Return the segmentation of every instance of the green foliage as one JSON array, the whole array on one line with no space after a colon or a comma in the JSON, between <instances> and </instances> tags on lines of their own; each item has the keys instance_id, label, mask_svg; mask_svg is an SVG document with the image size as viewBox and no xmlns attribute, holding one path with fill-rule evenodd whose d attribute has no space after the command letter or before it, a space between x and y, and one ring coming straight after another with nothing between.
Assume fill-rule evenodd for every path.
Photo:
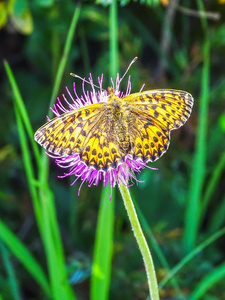
<instances>
[{"instance_id":1,"label":"green foliage","mask_svg":"<svg viewBox=\"0 0 225 300\"><path fill-rule=\"evenodd\" d=\"M153 5L151 6L156 5L158 5L159 4L159 0L140 0L140 4ZM115 1L113 0L96 0L96 4L109 5L113 3ZM132 1L130 0L121 0L117 2L120 3L121 6L124 6L130 3ZM134 2L136 1L137 3L137 0L134 0Z\"/></svg>"},{"instance_id":2,"label":"green foliage","mask_svg":"<svg viewBox=\"0 0 225 300\"><path fill-rule=\"evenodd\" d=\"M46 276L37 261L35 260L30 252L13 233L8 229L6 225L1 222L0 223L0 237L2 241L6 244L11 251L20 261L23 265L28 271L35 279L37 282L42 288L49 297L51 295L50 290L50 289ZM7 251L4 246L1 242L2 253L3 251L3 257L5 256L7 260ZM15 279L12 280L15 282L12 287L16 287L12 290L18 289ZM19 295L19 292L15 292L16 295ZM14 276L11 270L11 276L13 276L14 278Z\"/></svg>"},{"instance_id":3,"label":"green foliage","mask_svg":"<svg viewBox=\"0 0 225 300\"><path fill-rule=\"evenodd\" d=\"M121 75L135 56L140 58L129 71L132 84L132 92L137 92L145 81L145 90L155 88L173 88L186 90L194 96L195 102L191 118L179 131L173 132L170 148L160 160L148 166L157 167L157 171L146 169L136 177L142 182L130 188L138 215L153 256L162 299L222 299L224 292L225 258L223 249L224 233L225 198L224 194L225 140L224 90L225 46L224 6L217 1L213 2L181 0L171 20L170 6L163 6L159 0L139 1L68 1L18 0L0 2L0 25L1 53L6 61L5 66L7 76L1 76L0 163L1 180L0 187L0 299L90 299L110 299L146 299L149 291L141 257L132 234L121 198L115 188L115 196L110 203L107 188L101 192L101 186L89 188L84 184L78 197L79 180L70 188L73 179L57 179L62 173L33 140L34 131L44 123L46 114L52 116L48 109L65 90L65 85L72 91L73 78L69 76L70 71L87 78L91 71L94 82L98 84L97 77L104 73L104 89L110 84L110 76L114 78L119 69ZM220 12L222 18L217 21L202 17L199 11ZM194 17L180 8L188 8L199 15ZM76 79L78 95L82 90L82 83ZM125 89L127 76L120 86Z\"/></svg>"},{"instance_id":4,"label":"green foliage","mask_svg":"<svg viewBox=\"0 0 225 300\"><path fill-rule=\"evenodd\" d=\"M9 252L2 242L0 242L0 247L1 255L3 262L4 265L7 272L9 285L11 288L10 292L11 292L12 297L16 300L20 300L21 298L18 286L18 283L15 274L13 266L11 262Z\"/></svg>"},{"instance_id":5,"label":"green foliage","mask_svg":"<svg viewBox=\"0 0 225 300\"><path fill-rule=\"evenodd\" d=\"M209 274L205 276L190 296L190 299L193 300L199 299L206 294L207 290L208 290L212 287L219 281L223 279L225 275L225 264L223 263ZM224 295L224 290L222 290L220 296Z\"/></svg>"},{"instance_id":6,"label":"green foliage","mask_svg":"<svg viewBox=\"0 0 225 300\"><path fill-rule=\"evenodd\" d=\"M29 10L28 2L25 0L11 0L4 2L4 1L0 3L0 28L6 25L7 21L9 22L13 29L14 29L24 34L31 34L33 30L33 21L30 9Z\"/></svg>"}]
</instances>

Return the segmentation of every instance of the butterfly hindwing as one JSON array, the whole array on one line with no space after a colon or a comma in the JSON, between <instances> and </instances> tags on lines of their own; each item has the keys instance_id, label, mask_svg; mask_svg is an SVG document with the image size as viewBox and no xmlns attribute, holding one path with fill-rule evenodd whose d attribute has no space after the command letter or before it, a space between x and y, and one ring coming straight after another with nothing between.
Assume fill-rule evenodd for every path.
<instances>
[{"instance_id":1,"label":"butterfly hindwing","mask_svg":"<svg viewBox=\"0 0 225 300\"><path fill-rule=\"evenodd\" d=\"M110 168L117 168L118 163L122 161L122 153L118 145L113 137L113 133L111 131L110 124L103 118L99 123L94 129L90 137L86 142L83 150L81 154L81 160L85 162L85 164L98 170L103 169L101 170L106 170Z\"/></svg>"},{"instance_id":2,"label":"butterfly hindwing","mask_svg":"<svg viewBox=\"0 0 225 300\"><path fill-rule=\"evenodd\" d=\"M135 123L131 125L129 129L131 138L131 152L135 159L140 159L145 162L154 161L160 157L168 148L170 140L170 135L169 131L165 128L163 128L149 118L149 119L140 115L136 115Z\"/></svg>"}]
</instances>

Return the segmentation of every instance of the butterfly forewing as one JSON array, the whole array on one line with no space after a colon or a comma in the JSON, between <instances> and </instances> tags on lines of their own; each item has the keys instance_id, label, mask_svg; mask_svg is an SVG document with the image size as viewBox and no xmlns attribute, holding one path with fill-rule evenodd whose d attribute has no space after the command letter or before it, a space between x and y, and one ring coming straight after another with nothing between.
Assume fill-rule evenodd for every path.
<instances>
[{"instance_id":1,"label":"butterfly forewing","mask_svg":"<svg viewBox=\"0 0 225 300\"><path fill-rule=\"evenodd\" d=\"M71 111L53 119L41 127L35 134L35 140L49 152L54 154L65 155L72 155L76 153L80 153L82 147L85 142L86 138L101 116L102 110L102 102L101 104L88 106L82 109Z\"/></svg>"},{"instance_id":2,"label":"butterfly forewing","mask_svg":"<svg viewBox=\"0 0 225 300\"><path fill-rule=\"evenodd\" d=\"M193 97L188 93L183 91L175 90L152 90L144 92L132 94L124 98L124 102L125 101L130 104L135 104L135 106L156 120L159 120L164 127L165 125L169 130L178 128L184 124L189 117L192 109L193 103Z\"/></svg>"}]
</instances>

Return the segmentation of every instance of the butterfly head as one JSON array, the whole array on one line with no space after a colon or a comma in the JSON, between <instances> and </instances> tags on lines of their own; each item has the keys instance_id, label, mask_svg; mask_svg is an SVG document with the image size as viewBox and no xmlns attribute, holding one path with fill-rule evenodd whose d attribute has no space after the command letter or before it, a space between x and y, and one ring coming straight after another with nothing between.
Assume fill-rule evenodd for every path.
<instances>
[{"instance_id":1,"label":"butterfly head","mask_svg":"<svg viewBox=\"0 0 225 300\"><path fill-rule=\"evenodd\" d=\"M114 92L113 87L108 87L108 91L109 95L110 96L114 95Z\"/></svg>"},{"instance_id":2,"label":"butterfly head","mask_svg":"<svg viewBox=\"0 0 225 300\"><path fill-rule=\"evenodd\" d=\"M115 106L115 103L118 103L118 101L121 102L121 99L119 95L119 92L115 91L114 91L113 87L108 87L108 102L114 103Z\"/></svg>"}]
</instances>

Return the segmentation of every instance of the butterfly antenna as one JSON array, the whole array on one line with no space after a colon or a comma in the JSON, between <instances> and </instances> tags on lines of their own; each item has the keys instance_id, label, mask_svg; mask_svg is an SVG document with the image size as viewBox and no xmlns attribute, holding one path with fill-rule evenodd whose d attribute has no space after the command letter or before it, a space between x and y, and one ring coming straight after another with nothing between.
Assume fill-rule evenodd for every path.
<instances>
[{"instance_id":1,"label":"butterfly antenna","mask_svg":"<svg viewBox=\"0 0 225 300\"><path fill-rule=\"evenodd\" d=\"M70 73L71 76L77 78L78 78L87 83L94 86L95 87L99 89L100 89L100 87L92 83L91 83L78 75L74 74L75 73Z\"/></svg>"},{"instance_id":2,"label":"butterfly antenna","mask_svg":"<svg viewBox=\"0 0 225 300\"><path fill-rule=\"evenodd\" d=\"M124 74L120 80L120 84L121 82L127 73L134 62L137 62L135 61L139 58L136 56L131 62L128 67Z\"/></svg>"}]
</instances>

